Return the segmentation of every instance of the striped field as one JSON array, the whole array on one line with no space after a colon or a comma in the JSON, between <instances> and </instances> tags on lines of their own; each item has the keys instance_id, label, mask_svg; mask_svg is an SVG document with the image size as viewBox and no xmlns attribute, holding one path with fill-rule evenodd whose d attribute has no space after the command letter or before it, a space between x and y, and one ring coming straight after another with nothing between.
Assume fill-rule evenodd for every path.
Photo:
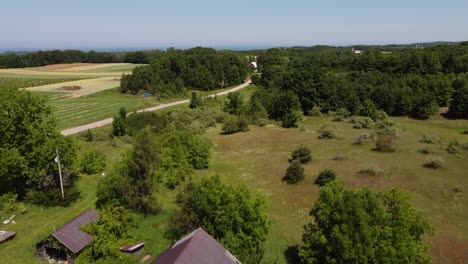
<instances>
[{"instance_id":1,"label":"striped field","mask_svg":"<svg viewBox=\"0 0 468 264\"><path fill-rule=\"evenodd\" d=\"M59 93L54 93L49 95L49 102L55 109L55 116L58 122L58 128L63 129L90 123L111 117L117 114L118 110L122 107L124 107L130 112L134 110L158 105L158 104L155 98L144 98L141 96L123 95L119 93L118 89L111 89L91 95L78 98L72 98Z\"/></svg>"}]
</instances>

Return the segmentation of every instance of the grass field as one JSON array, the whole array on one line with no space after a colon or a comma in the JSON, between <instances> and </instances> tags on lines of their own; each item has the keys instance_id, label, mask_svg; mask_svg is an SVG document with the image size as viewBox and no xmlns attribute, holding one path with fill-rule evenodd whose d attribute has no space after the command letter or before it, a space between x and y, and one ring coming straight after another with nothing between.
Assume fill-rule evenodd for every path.
<instances>
[{"instance_id":1,"label":"grass field","mask_svg":"<svg viewBox=\"0 0 468 264\"><path fill-rule=\"evenodd\" d=\"M77 126L90 123L111 117L117 114L118 110L122 107L124 107L130 112L134 110L140 109L152 106L158 105L159 101L154 98L143 98L143 96L123 95L115 88L79 98L73 98L65 96L61 93L39 93L48 95L50 104L55 107L55 116L58 121L58 128L61 129Z\"/></svg>"},{"instance_id":2,"label":"grass field","mask_svg":"<svg viewBox=\"0 0 468 264\"><path fill-rule=\"evenodd\" d=\"M400 130L399 147L395 153L381 153L373 151L373 143L357 146L352 144L357 137L366 131L353 129L350 123L333 123L341 132L341 140L319 140L317 130L323 123L332 123L330 118L308 118L303 124L303 129L285 129L274 126L263 128L252 128L250 132L225 136L220 134L220 129L212 129L208 133L216 149L213 162L208 172L203 172L199 175L219 174L224 182L232 184L246 184L252 191L266 194L270 202L269 212L272 222L272 228L264 261L271 263L286 263L283 252L288 247L300 243L303 225L310 220L308 214L318 196L318 188L312 183L321 169L331 169L338 173L338 179L344 182L348 187L359 188L366 186L376 190L387 190L394 187L402 189L410 195L412 202L417 209L423 212L434 229L434 234L427 238L431 245L431 254L435 257L436 263L468 263L468 197L465 192L468 188L468 152L458 155L448 154L445 148L446 144L453 139L468 143L468 136L459 133L468 127L468 121L454 121L442 120L418 121L405 118L394 118ZM281 179L287 166L290 153L302 143L312 148L315 161L305 166L306 176L305 181L295 186L286 185ZM422 166L426 157L416 150L426 144L418 142L424 133L430 133L441 138L443 143L434 146L437 155L445 160L444 167L438 170L427 169ZM356 172L372 167L377 168L382 172L373 177L360 175ZM347 158L343 161L332 160L338 154ZM464 193L455 192L454 188L462 189Z\"/></svg>"},{"instance_id":3,"label":"grass field","mask_svg":"<svg viewBox=\"0 0 468 264\"><path fill-rule=\"evenodd\" d=\"M84 78L24 78L4 77L0 77L0 89L5 88L24 88L54 84L60 83L71 82L81 80Z\"/></svg>"}]
</instances>

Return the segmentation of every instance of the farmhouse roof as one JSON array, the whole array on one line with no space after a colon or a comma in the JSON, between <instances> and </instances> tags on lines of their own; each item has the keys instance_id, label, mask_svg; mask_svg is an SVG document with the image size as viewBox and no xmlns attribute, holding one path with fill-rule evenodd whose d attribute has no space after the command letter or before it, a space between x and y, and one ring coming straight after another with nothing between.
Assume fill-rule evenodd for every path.
<instances>
[{"instance_id":1,"label":"farmhouse roof","mask_svg":"<svg viewBox=\"0 0 468 264\"><path fill-rule=\"evenodd\" d=\"M10 239L13 239L16 235L16 233L15 232L7 231L0 231L0 243L4 242Z\"/></svg>"},{"instance_id":2,"label":"farmhouse roof","mask_svg":"<svg viewBox=\"0 0 468 264\"><path fill-rule=\"evenodd\" d=\"M163 264L167 263L180 264L193 264L197 263L212 264L242 264L235 257L212 237L202 229L199 228L178 241L170 248L165 251L154 260L151 264Z\"/></svg>"},{"instance_id":3,"label":"farmhouse roof","mask_svg":"<svg viewBox=\"0 0 468 264\"><path fill-rule=\"evenodd\" d=\"M99 217L97 213L94 209L90 209L83 213L69 222L59 229L55 231L52 235L54 237L62 244L71 251L75 254L79 252L91 242L92 236L89 234L80 230L84 226L88 224L97 222Z\"/></svg>"}]
</instances>

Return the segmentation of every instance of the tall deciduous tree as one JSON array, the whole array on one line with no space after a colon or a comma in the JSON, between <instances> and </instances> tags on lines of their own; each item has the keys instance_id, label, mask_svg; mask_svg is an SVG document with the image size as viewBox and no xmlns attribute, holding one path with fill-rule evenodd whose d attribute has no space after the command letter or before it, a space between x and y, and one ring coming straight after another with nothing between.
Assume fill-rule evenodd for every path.
<instances>
[{"instance_id":1,"label":"tall deciduous tree","mask_svg":"<svg viewBox=\"0 0 468 264\"><path fill-rule=\"evenodd\" d=\"M197 183L189 183L185 188L178 196L178 201L180 208L174 212L169 223L170 226L166 234L170 238L175 240L191 232L200 226L221 243L243 263L259 263L262 258L264 250L264 246L269 230L269 220L267 214L267 204L266 200L263 196L251 197L249 191L244 187L234 187L222 184L219 177L210 177L212 178L204 179Z\"/></svg>"},{"instance_id":2,"label":"tall deciduous tree","mask_svg":"<svg viewBox=\"0 0 468 264\"><path fill-rule=\"evenodd\" d=\"M314 217L314 221L305 226L305 232L303 236L303 244L299 249L299 256L303 263L429 263L426 253L426 246L422 243L423 236L430 228L421 215L412 208L406 195L397 190L380 193L369 189L355 190L349 190L344 188L340 182L332 181L320 189L320 196L310 214Z\"/></svg>"},{"instance_id":3,"label":"tall deciduous tree","mask_svg":"<svg viewBox=\"0 0 468 264\"><path fill-rule=\"evenodd\" d=\"M46 98L23 90L11 89L0 89L0 195L9 192L17 194L20 199L24 198L29 191L32 202L50 205L59 204L67 204L75 198L78 193L74 185L77 175L72 168L76 158L76 146L71 138L63 137L56 129L56 123L52 115L53 109L46 102ZM67 200L62 200L60 192L60 183L58 169L54 160L57 148L60 153L60 159L62 167L65 190Z\"/></svg>"}]
</instances>

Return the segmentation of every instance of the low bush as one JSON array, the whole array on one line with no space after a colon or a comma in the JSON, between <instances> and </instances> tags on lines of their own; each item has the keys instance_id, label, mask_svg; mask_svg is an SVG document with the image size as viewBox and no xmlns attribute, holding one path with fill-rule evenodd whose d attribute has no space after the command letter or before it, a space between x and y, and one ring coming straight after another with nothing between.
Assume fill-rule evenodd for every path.
<instances>
[{"instance_id":1,"label":"low bush","mask_svg":"<svg viewBox=\"0 0 468 264\"><path fill-rule=\"evenodd\" d=\"M80 170L82 173L89 174L94 174L102 171L105 167L106 163L106 156L98 151L94 150L86 153L84 155L80 162Z\"/></svg>"},{"instance_id":2,"label":"low bush","mask_svg":"<svg viewBox=\"0 0 468 264\"><path fill-rule=\"evenodd\" d=\"M373 135L373 134L370 135L364 134L362 135L361 135L357 138L356 139L354 143L353 144L357 145L361 145L365 144L369 142L372 142L374 140Z\"/></svg>"},{"instance_id":3,"label":"low bush","mask_svg":"<svg viewBox=\"0 0 468 264\"><path fill-rule=\"evenodd\" d=\"M346 156L342 155L337 155L333 157L333 160L336 161L342 161L346 160Z\"/></svg>"},{"instance_id":4,"label":"low bush","mask_svg":"<svg viewBox=\"0 0 468 264\"><path fill-rule=\"evenodd\" d=\"M374 148L378 151L388 152L392 152L395 151L397 144L397 138L395 134L391 133L387 133L385 134L379 134L376 141L376 148Z\"/></svg>"},{"instance_id":5,"label":"low bush","mask_svg":"<svg viewBox=\"0 0 468 264\"><path fill-rule=\"evenodd\" d=\"M317 106L315 106L309 111L308 115L309 113L309 116L318 117L322 116L321 108Z\"/></svg>"},{"instance_id":6,"label":"low bush","mask_svg":"<svg viewBox=\"0 0 468 264\"><path fill-rule=\"evenodd\" d=\"M281 122L281 126L285 128L294 128L298 127L298 123L301 119L302 118L300 113L298 112L293 111L288 113L282 118Z\"/></svg>"},{"instance_id":7,"label":"low bush","mask_svg":"<svg viewBox=\"0 0 468 264\"><path fill-rule=\"evenodd\" d=\"M440 142L440 140L436 137L428 134L424 134L420 140L421 143L431 144L435 144Z\"/></svg>"},{"instance_id":8,"label":"low bush","mask_svg":"<svg viewBox=\"0 0 468 264\"><path fill-rule=\"evenodd\" d=\"M428 157L425 161L423 165L424 167L433 169L437 169L442 167L444 162L445 161L441 158L437 156L431 156L433 157Z\"/></svg>"},{"instance_id":9,"label":"low bush","mask_svg":"<svg viewBox=\"0 0 468 264\"><path fill-rule=\"evenodd\" d=\"M328 125L324 125L320 127L319 132L319 139L332 139L337 138L337 133L335 127Z\"/></svg>"},{"instance_id":10,"label":"low bush","mask_svg":"<svg viewBox=\"0 0 468 264\"><path fill-rule=\"evenodd\" d=\"M352 117L351 118L351 123L353 123L353 128L358 129L371 129L374 125L374 124L373 120L369 117L354 116Z\"/></svg>"},{"instance_id":11,"label":"low bush","mask_svg":"<svg viewBox=\"0 0 468 264\"><path fill-rule=\"evenodd\" d=\"M294 150L291 154L291 161L293 160L297 160L303 164L307 163L311 161L313 157L312 156L312 151L307 147L303 145L301 145L298 149Z\"/></svg>"},{"instance_id":12,"label":"low bush","mask_svg":"<svg viewBox=\"0 0 468 264\"><path fill-rule=\"evenodd\" d=\"M26 207L22 202L18 202L17 199L17 195L12 193L7 193L0 196L0 218L6 214L13 214L18 212L21 213L25 213L26 211Z\"/></svg>"},{"instance_id":13,"label":"low bush","mask_svg":"<svg viewBox=\"0 0 468 264\"><path fill-rule=\"evenodd\" d=\"M304 169L302 165L299 160L293 160L288 167L282 180L287 182L289 184L294 184L299 182L303 180L304 178Z\"/></svg>"},{"instance_id":14,"label":"low bush","mask_svg":"<svg viewBox=\"0 0 468 264\"><path fill-rule=\"evenodd\" d=\"M462 132L462 134L467 135L468 135L468 130L466 130Z\"/></svg>"},{"instance_id":15,"label":"low bush","mask_svg":"<svg viewBox=\"0 0 468 264\"><path fill-rule=\"evenodd\" d=\"M336 174L334 171L327 169L321 171L314 182L314 184L315 184L321 187L335 180L336 178Z\"/></svg>"},{"instance_id":16,"label":"low bush","mask_svg":"<svg viewBox=\"0 0 468 264\"><path fill-rule=\"evenodd\" d=\"M364 169L359 170L357 173L362 175L369 176L377 176L380 172L381 174L382 170L375 166L371 166L371 167Z\"/></svg>"},{"instance_id":17,"label":"low bush","mask_svg":"<svg viewBox=\"0 0 468 264\"><path fill-rule=\"evenodd\" d=\"M239 132L245 132L249 130L249 124L248 119L242 116L237 117L233 116L229 116L225 121L222 128L223 134L233 134Z\"/></svg>"},{"instance_id":18,"label":"low bush","mask_svg":"<svg viewBox=\"0 0 468 264\"><path fill-rule=\"evenodd\" d=\"M424 148L420 148L419 147L418 152L425 155L431 154L434 154L435 152L432 148L422 147Z\"/></svg>"},{"instance_id":19,"label":"low bush","mask_svg":"<svg viewBox=\"0 0 468 264\"><path fill-rule=\"evenodd\" d=\"M446 149L448 153L453 154L462 154L460 153L464 150L463 149L461 145L458 141L451 141L447 146L447 148Z\"/></svg>"}]
</instances>

